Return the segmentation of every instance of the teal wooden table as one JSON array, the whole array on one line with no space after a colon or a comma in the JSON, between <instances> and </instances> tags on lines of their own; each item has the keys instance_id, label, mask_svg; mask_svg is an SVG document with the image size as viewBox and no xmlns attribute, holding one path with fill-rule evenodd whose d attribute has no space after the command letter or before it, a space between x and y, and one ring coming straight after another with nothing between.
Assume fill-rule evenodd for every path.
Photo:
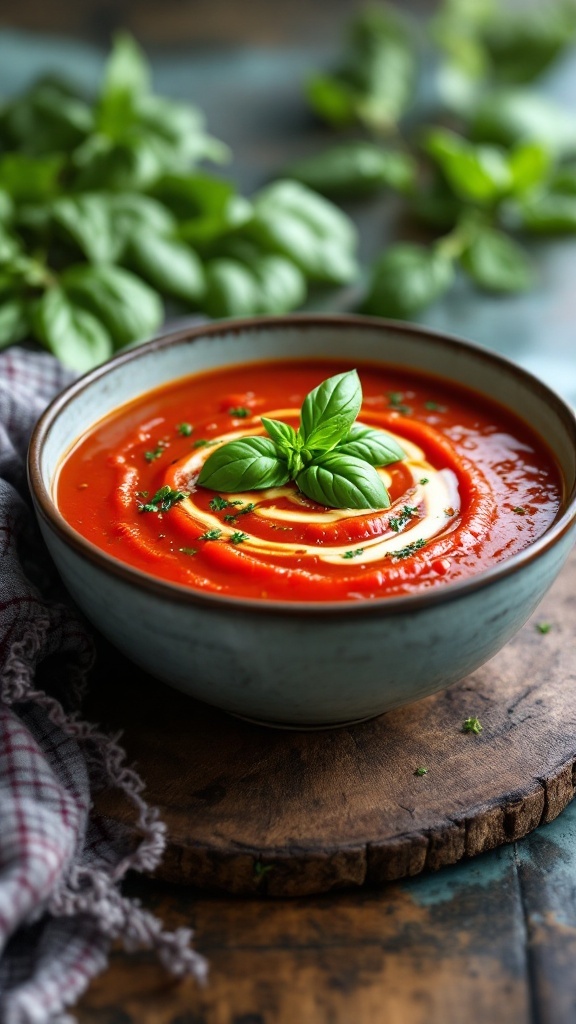
<instances>
[{"instance_id":1,"label":"teal wooden table","mask_svg":"<svg viewBox=\"0 0 576 1024\"><path fill-rule=\"evenodd\" d=\"M518 842L459 865L384 888L303 899L272 901L233 899L147 881L131 882L131 890L170 924L193 924L198 945L211 962L211 984L202 992L187 982L174 985L148 955L113 954L111 967L92 986L77 1011L81 1024L489 1024L573 1024L576 1020L576 808L573 804L555 821ZM328 137L307 115L298 89L303 76L325 56L325 47L300 45L294 49L171 50L154 54L155 82L161 92L194 100L207 112L210 131L230 144L236 154L230 172L248 192L281 168L289 159L315 150ZM488 345L534 371L576 405L576 242L541 243L532 250L541 277L538 287L522 298L492 298L478 295L463 280L447 300L428 311L421 321ZM6 31L0 37L0 94L15 91L37 73L55 65L89 86L96 82L104 56L89 46ZM364 258L378 250L390 235L392 200L386 199L353 211L362 232ZM556 70L547 85L550 92L573 103L576 92L576 64L566 63ZM342 296L318 300L315 309L342 308Z\"/></svg>"}]
</instances>

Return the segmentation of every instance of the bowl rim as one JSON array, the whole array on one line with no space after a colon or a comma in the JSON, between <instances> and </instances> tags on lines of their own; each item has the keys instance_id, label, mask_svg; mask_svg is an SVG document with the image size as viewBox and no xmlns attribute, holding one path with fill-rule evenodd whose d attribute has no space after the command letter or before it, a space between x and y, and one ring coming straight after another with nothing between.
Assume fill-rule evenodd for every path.
<instances>
[{"instance_id":1,"label":"bowl rim","mask_svg":"<svg viewBox=\"0 0 576 1024\"><path fill-rule=\"evenodd\" d=\"M159 578L129 565L104 551L78 533L63 517L42 477L41 468L42 451L53 422L80 393L118 367L163 349L221 334L239 334L244 331L296 327L329 327L334 329L391 330L410 336L418 335L451 350L465 348L477 358L498 367L517 379L551 405L571 434L576 449L576 410L539 378L502 355L477 343L414 323L354 314L293 313L280 316L256 316L207 322L166 332L141 345L127 349L75 380L52 400L38 420L31 435L27 460L29 484L37 511L65 544L101 569L135 586L178 603L271 615L313 615L315 619L321 616L402 614L457 600L469 593L477 592L517 572L554 546L573 527L576 520L576 479L569 494L565 495L566 507L542 535L511 557L462 580L415 594L335 601L278 601L206 592Z\"/></svg>"}]
</instances>

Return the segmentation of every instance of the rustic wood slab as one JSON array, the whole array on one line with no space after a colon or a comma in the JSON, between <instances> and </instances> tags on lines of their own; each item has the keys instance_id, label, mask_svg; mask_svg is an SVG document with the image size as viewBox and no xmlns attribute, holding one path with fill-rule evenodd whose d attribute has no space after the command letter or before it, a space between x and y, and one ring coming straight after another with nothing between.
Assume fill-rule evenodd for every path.
<instances>
[{"instance_id":1,"label":"rustic wood slab","mask_svg":"<svg viewBox=\"0 0 576 1024\"><path fill-rule=\"evenodd\" d=\"M493 661L446 691L363 724L324 732L275 731L240 721L191 700L125 665L107 674L88 712L107 725L124 729L123 742L146 782L148 799L159 808L168 830L168 845L159 878L237 894L304 895L343 887L379 884L450 864L519 838L558 815L574 796L573 766L576 759L576 552L534 618ZM115 793L107 793L99 807L104 814L129 825L130 811ZM478 715L484 730L478 735L461 731L467 717ZM536 626L544 621L552 627L544 635ZM414 774L420 766L429 769L425 775Z\"/></svg>"},{"instance_id":2,"label":"rustic wood slab","mask_svg":"<svg viewBox=\"0 0 576 1024\"><path fill-rule=\"evenodd\" d=\"M116 950L108 971L95 981L74 1014L81 1024L488 1024L574 1024L574 1017L533 1016L526 960L526 923L512 845L438 875L425 875L378 890L362 889L299 899L269 900L207 895L186 887L139 879L131 883L130 894L139 898L170 927L193 925L196 948L206 956L210 967L208 986L200 988L190 979L177 983L167 977L150 953L127 954ZM567 970L562 991L574 991L573 971ZM552 1014L559 1002L556 985L548 1004Z\"/></svg>"}]
</instances>

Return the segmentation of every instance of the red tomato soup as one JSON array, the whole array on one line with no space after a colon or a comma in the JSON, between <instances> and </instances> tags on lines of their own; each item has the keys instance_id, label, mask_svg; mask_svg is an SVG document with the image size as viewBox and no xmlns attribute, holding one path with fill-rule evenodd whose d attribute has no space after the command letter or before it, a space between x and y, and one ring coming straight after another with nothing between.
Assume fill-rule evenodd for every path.
<instances>
[{"instance_id":1,"label":"red tomato soup","mask_svg":"<svg viewBox=\"0 0 576 1024\"><path fill-rule=\"evenodd\" d=\"M328 509L303 496L295 485L224 495L196 485L204 461L219 445L244 436L263 435L262 415L298 426L300 407L307 393L329 377L353 367L339 361L289 360L230 367L201 373L148 392L96 424L75 445L62 463L56 485L57 506L68 523L102 551L145 573L198 590L238 597L309 602L359 600L416 593L469 577L515 554L543 533L556 516L562 497L560 475L549 450L526 424L479 394L412 372L366 364L358 367L364 398L358 422L393 434L407 458L378 470L390 494L391 508L375 511ZM165 512L155 498L162 487L185 494Z\"/></svg>"}]
</instances>

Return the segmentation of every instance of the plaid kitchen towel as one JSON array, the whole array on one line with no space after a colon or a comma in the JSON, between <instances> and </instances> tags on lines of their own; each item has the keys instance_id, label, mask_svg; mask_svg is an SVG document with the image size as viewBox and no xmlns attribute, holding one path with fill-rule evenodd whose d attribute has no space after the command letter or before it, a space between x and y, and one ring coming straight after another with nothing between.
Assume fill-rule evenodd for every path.
<instances>
[{"instance_id":1,"label":"plaid kitchen towel","mask_svg":"<svg viewBox=\"0 0 576 1024\"><path fill-rule=\"evenodd\" d=\"M128 869L151 871L159 861L164 847L164 827L142 798L142 782L125 763L120 745L83 720L77 708L93 658L91 638L68 602L39 535L26 487L25 458L31 428L48 401L67 383L69 376L52 357L14 348L0 355L0 1008L0 1024L55 1024L70 1020L64 1013L106 963L111 940L119 938L127 949L152 946L173 974L193 973L201 981L206 971L204 960L189 948L191 934L186 928L168 934L157 919L120 894L119 883ZM125 834L90 811L94 794L103 787L119 787L133 803L142 840L137 848L127 843Z\"/></svg>"}]
</instances>

